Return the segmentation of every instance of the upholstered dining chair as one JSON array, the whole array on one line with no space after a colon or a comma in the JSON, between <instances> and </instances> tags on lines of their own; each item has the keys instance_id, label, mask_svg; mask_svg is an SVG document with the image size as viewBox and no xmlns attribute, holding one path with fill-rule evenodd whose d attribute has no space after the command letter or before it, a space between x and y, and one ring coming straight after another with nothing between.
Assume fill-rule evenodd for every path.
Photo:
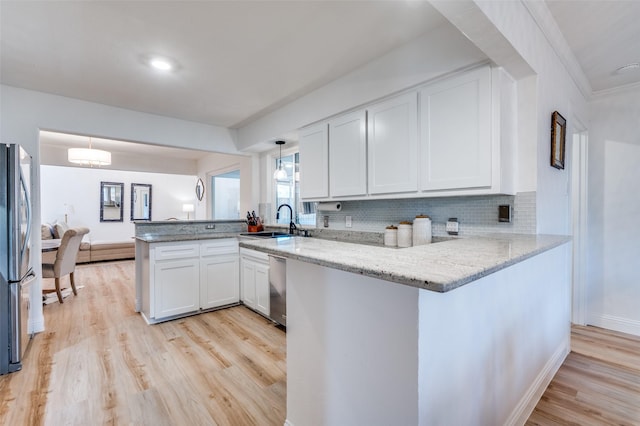
<instances>
[{"instance_id":1,"label":"upholstered dining chair","mask_svg":"<svg viewBox=\"0 0 640 426\"><path fill-rule=\"evenodd\" d=\"M78 228L71 228L66 231L62 237L60 246L57 251L55 260L53 264L42 264L42 278L55 278L55 290L43 290L43 294L56 291L59 303L63 303L62 293L60 286L60 279L66 275L69 275L71 287L74 295L78 295L74 280L74 273L79 249L81 241L84 235L88 233L90 229L83 227Z\"/></svg>"}]
</instances>

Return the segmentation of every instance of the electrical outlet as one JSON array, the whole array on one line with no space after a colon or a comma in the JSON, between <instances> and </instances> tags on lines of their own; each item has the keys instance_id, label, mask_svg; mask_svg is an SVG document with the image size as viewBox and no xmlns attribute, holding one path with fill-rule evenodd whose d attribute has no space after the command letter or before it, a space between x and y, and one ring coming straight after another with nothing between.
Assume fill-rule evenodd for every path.
<instances>
[{"instance_id":1,"label":"electrical outlet","mask_svg":"<svg viewBox=\"0 0 640 426\"><path fill-rule=\"evenodd\" d=\"M501 222L511 222L512 213L510 205L499 205L498 208L498 221Z\"/></svg>"},{"instance_id":2,"label":"electrical outlet","mask_svg":"<svg viewBox=\"0 0 640 426\"><path fill-rule=\"evenodd\" d=\"M352 216L346 216L345 219L345 227L347 228L351 228L352 226Z\"/></svg>"},{"instance_id":3,"label":"electrical outlet","mask_svg":"<svg viewBox=\"0 0 640 426\"><path fill-rule=\"evenodd\" d=\"M459 224L457 220L457 218L449 218L447 222L446 223L446 232L452 235L458 235L459 229Z\"/></svg>"},{"instance_id":4,"label":"electrical outlet","mask_svg":"<svg viewBox=\"0 0 640 426\"><path fill-rule=\"evenodd\" d=\"M323 224L325 228L328 228L329 226L329 217L330 216L327 215L323 216Z\"/></svg>"}]
</instances>

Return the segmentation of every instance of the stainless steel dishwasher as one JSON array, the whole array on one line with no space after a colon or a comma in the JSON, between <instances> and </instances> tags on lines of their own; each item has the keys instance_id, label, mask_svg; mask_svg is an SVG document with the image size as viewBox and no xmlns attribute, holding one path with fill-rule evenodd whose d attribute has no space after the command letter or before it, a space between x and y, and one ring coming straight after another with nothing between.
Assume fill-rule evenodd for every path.
<instances>
[{"instance_id":1,"label":"stainless steel dishwasher","mask_svg":"<svg viewBox=\"0 0 640 426\"><path fill-rule=\"evenodd\" d=\"M277 323L285 327L286 327L286 259L280 257L269 255L269 276L270 298L270 318Z\"/></svg>"}]
</instances>

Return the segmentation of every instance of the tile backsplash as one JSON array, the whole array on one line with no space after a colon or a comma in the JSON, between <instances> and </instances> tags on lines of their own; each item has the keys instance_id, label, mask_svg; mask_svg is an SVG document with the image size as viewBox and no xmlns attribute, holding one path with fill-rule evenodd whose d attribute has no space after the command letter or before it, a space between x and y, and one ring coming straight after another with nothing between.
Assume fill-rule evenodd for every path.
<instances>
[{"instance_id":1,"label":"tile backsplash","mask_svg":"<svg viewBox=\"0 0 640 426\"><path fill-rule=\"evenodd\" d=\"M518 193L514 196L506 195L495 195L460 197L382 200L342 201L342 211L336 212L318 211L316 219L316 226L323 229L323 216L329 216L329 229L376 232L383 232L386 226L405 220L413 220L417 214L425 214L431 216L433 236L446 236L445 225L448 218L454 217L458 218L460 235L470 235L486 233L513 233L536 234L536 191ZM512 221L508 223L498 222L498 205L510 204L512 208ZM352 216L352 228L346 228L345 222L346 216Z\"/></svg>"}]
</instances>

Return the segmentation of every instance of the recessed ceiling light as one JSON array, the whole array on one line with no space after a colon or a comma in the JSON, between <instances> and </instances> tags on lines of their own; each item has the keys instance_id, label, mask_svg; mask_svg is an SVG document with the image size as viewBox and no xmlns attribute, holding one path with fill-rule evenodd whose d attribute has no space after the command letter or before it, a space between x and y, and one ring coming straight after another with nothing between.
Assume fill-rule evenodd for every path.
<instances>
[{"instance_id":1,"label":"recessed ceiling light","mask_svg":"<svg viewBox=\"0 0 640 426\"><path fill-rule=\"evenodd\" d=\"M173 64L168 61L162 58L155 58L151 60L150 65L155 68L159 70L166 71L173 69Z\"/></svg>"},{"instance_id":2,"label":"recessed ceiling light","mask_svg":"<svg viewBox=\"0 0 640 426\"><path fill-rule=\"evenodd\" d=\"M174 71L179 67L176 61L167 57L156 55L143 55L142 60L145 64L154 69L160 71L165 72L169 72Z\"/></svg>"},{"instance_id":3,"label":"recessed ceiling light","mask_svg":"<svg viewBox=\"0 0 640 426\"><path fill-rule=\"evenodd\" d=\"M616 73L623 73L631 71L640 69L640 63L636 62L637 63L631 63L623 66L617 69L616 68Z\"/></svg>"}]
</instances>

